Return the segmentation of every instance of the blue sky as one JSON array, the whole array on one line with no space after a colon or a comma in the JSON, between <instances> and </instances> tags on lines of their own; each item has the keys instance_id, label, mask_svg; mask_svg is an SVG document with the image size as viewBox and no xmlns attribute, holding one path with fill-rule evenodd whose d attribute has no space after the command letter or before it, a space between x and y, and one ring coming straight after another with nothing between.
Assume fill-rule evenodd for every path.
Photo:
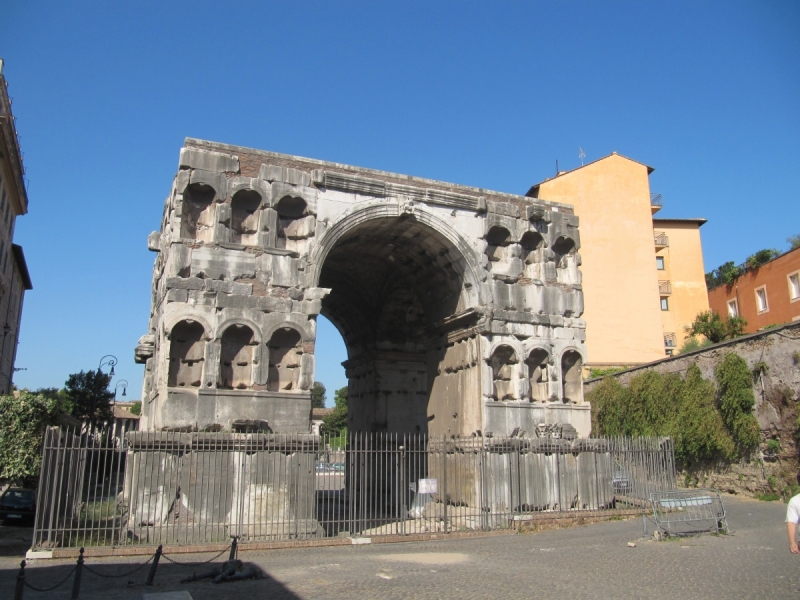
<instances>
[{"instance_id":1,"label":"blue sky","mask_svg":"<svg viewBox=\"0 0 800 600\"><path fill-rule=\"evenodd\" d=\"M147 233L157 228L184 138L190 136L518 193L561 169L579 167L579 147L590 161L615 151L655 167L650 188L664 195L663 217L706 217L710 221L702 228L706 270L766 247L786 248L786 237L800 232L800 4L792 0L748 2L223 2L47 2L6 0L0 4L0 46L27 169L31 213L17 221L16 241L24 247L35 288L26 295L17 363L17 386L61 386L71 372L96 368L102 354L119 356L118 377L130 381L129 397L140 397L142 369L133 363L133 347L147 325L153 256L146 248ZM344 384L342 343L331 326L319 325L318 377L331 391Z\"/></svg>"}]
</instances>

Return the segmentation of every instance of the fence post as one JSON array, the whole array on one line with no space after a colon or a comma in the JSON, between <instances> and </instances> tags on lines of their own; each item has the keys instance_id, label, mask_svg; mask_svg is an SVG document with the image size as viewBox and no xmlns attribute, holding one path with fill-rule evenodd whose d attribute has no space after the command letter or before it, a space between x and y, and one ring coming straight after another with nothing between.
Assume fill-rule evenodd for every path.
<instances>
[{"instance_id":1,"label":"fence post","mask_svg":"<svg viewBox=\"0 0 800 600\"><path fill-rule=\"evenodd\" d=\"M73 584L71 599L76 600L79 598L81 581L82 572L84 561L84 549L85 548L81 547L79 557L77 563Z\"/></svg>"},{"instance_id":2,"label":"fence post","mask_svg":"<svg viewBox=\"0 0 800 600\"><path fill-rule=\"evenodd\" d=\"M23 600L23 596L25 581L25 571L26 561L22 560L20 564L20 570L17 576L16 586L15 591L14 600Z\"/></svg>"},{"instance_id":3,"label":"fence post","mask_svg":"<svg viewBox=\"0 0 800 600\"><path fill-rule=\"evenodd\" d=\"M229 558L229 560L233 560L236 558L237 548L237 536L233 536Z\"/></svg>"},{"instance_id":4,"label":"fence post","mask_svg":"<svg viewBox=\"0 0 800 600\"><path fill-rule=\"evenodd\" d=\"M150 570L146 581L146 585L153 585L153 582L159 562L161 555L162 555L163 545L159 545L155 553L153 563Z\"/></svg>"},{"instance_id":5,"label":"fence post","mask_svg":"<svg viewBox=\"0 0 800 600\"><path fill-rule=\"evenodd\" d=\"M444 530L444 532L448 533L448 517L447 510L448 500L447 477L447 439L443 434L442 439L443 460L442 477L442 485L441 496L443 499Z\"/></svg>"}]
</instances>

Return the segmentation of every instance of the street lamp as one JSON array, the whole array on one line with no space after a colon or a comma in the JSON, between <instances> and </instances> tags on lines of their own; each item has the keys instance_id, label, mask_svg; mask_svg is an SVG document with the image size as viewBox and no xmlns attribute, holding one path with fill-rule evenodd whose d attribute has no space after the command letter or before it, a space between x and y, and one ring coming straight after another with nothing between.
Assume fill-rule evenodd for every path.
<instances>
[{"instance_id":1,"label":"street lamp","mask_svg":"<svg viewBox=\"0 0 800 600\"><path fill-rule=\"evenodd\" d=\"M102 367L105 365L109 365L111 368L109 374L112 378L115 374L114 367L117 364L118 360L115 356L111 355L106 355L101 358L100 363L98 368L98 372L102 372ZM108 361L104 360L108 358Z\"/></svg>"},{"instance_id":2,"label":"street lamp","mask_svg":"<svg viewBox=\"0 0 800 600\"><path fill-rule=\"evenodd\" d=\"M117 390L120 386L121 387L123 388L122 397L125 397L128 384L127 380L121 379L123 380L118 381L114 389L114 400L116 401Z\"/></svg>"}]
</instances>

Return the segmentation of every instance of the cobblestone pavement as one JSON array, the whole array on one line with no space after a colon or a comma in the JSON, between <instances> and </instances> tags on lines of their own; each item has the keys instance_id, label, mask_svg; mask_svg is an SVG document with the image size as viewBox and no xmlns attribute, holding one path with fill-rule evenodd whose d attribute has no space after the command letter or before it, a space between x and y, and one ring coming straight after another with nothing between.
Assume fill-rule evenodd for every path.
<instances>
[{"instance_id":1,"label":"cobblestone pavement","mask_svg":"<svg viewBox=\"0 0 800 600\"><path fill-rule=\"evenodd\" d=\"M239 597L294 599L385 598L389 599L456 598L462 599L555 597L562 598L783 598L800 596L800 555L790 555L783 520L786 505L725 498L732 535L718 537L710 535L659 542L643 540L641 519L611 522L541 533L430 542L281 550L240 554L243 560L259 565L268 575L266 579L215 585L207 581L180 585L180 579L203 569L165 564L158 569L157 585L149 589L140 584L146 576L146 569L129 578L136 582L126 588L127 578L111 580L85 573L81 599L140 599L143 593L188 590L195 600L206 600ZM41 586L62 578L75 563L62 561L38 561L29 567L29 581ZM0 562L0 597L11 597L19 558L1 557ZM108 573L128 569L143 559L91 559L91 565ZM25 598L69 598L69 585L47 595L26 591Z\"/></svg>"}]
</instances>

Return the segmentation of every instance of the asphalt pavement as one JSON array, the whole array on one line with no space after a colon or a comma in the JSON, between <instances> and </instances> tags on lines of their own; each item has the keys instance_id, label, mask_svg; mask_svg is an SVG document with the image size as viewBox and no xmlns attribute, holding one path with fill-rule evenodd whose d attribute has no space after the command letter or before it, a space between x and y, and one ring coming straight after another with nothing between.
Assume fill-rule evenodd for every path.
<instances>
[{"instance_id":1,"label":"asphalt pavement","mask_svg":"<svg viewBox=\"0 0 800 600\"><path fill-rule=\"evenodd\" d=\"M128 577L109 579L85 571L80 599L141 599L143 594L187 590L195 600L234 598L314 599L375 598L398 599L457 598L461 599L572 598L787 598L800 596L800 556L789 553L784 522L785 505L724 497L732 533L720 536L708 534L660 542L642 538L642 520L613 521L547 532L415 543L375 544L339 547L293 549L240 553L241 559L262 569L263 579L215 584L207 580L183 584L179 580L208 570L208 565L185 566L161 562L154 587L143 586L147 566ZM13 597L14 580L23 551L18 541L29 528L2 527L0 535L0 598ZM41 587L59 582L70 571L75 561L35 561L28 567L28 581ZM137 557L125 559L86 559L96 571L108 576L131 570L145 558ZM70 598L69 584L45 595L26 590L25 598ZM179 556L182 561L207 559L210 555Z\"/></svg>"}]
</instances>

